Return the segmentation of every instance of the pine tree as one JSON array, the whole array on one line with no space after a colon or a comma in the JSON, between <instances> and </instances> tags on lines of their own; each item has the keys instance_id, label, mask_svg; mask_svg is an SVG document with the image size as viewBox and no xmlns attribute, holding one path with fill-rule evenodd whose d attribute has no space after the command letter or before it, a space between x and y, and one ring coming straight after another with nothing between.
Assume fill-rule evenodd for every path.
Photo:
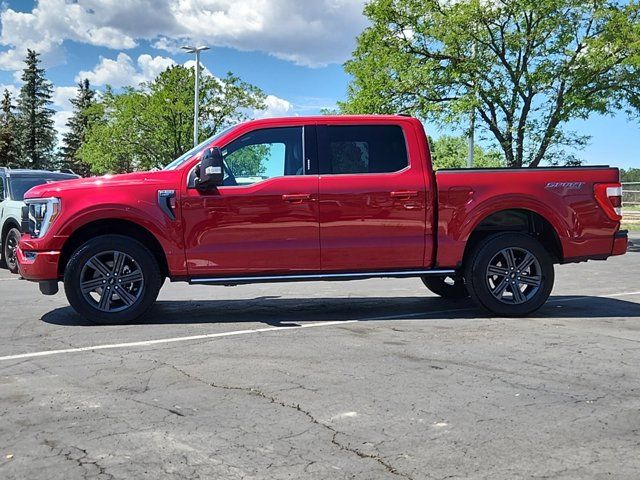
<instances>
[{"instance_id":1,"label":"pine tree","mask_svg":"<svg viewBox=\"0 0 640 480\"><path fill-rule=\"evenodd\" d=\"M0 166L13 167L19 166L20 162L20 156L18 150L16 135L16 118L13 111L14 109L10 92L5 88L0 108Z\"/></svg>"},{"instance_id":2,"label":"pine tree","mask_svg":"<svg viewBox=\"0 0 640 480\"><path fill-rule=\"evenodd\" d=\"M84 162L78 157L77 153L84 142L86 134L92 123L92 113L91 108L95 103L95 91L90 88L89 80L86 79L78 84L78 90L75 98L70 101L74 107L73 114L67 123L68 131L64 134L60 151L61 162L60 168L70 170L82 176L88 176L90 173L90 166Z\"/></svg>"},{"instance_id":3,"label":"pine tree","mask_svg":"<svg viewBox=\"0 0 640 480\"><path fill-rule=\"evenodd\" d=\"M45 70L39 67L39 54L32 50L28 49L22 79L24 83L21 89L18 101L18 116L19 147L22 154L21 162L24 167L36 169L51 168L53 164L56 139L56 133L53 120L54 110L50 108L53 89L52 85L45 77Z\"/></svg>"}]
</instances>

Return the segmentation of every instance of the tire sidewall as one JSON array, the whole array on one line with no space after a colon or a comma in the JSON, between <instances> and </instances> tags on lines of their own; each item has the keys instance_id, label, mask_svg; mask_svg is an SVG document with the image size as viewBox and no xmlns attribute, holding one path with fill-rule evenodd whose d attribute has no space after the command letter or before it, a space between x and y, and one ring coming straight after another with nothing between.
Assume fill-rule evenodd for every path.
<instances>
[{"instance_id":1,"label":"tire sidewall","mask_svg":"<svg viewBox=\"0 0 640 480\"><path fill-rule=\"evenodd\" d=\"M469 294L467 290L462 276L451 277L456 282L453 284L449 284L445 282L446 278L450 278L447 276L426 276L420 278L428 290L437 295L443 298L453 300L461 300L468 298Z\"/></svg>"},{"instance_id":2,"label":"tire sidewall","mask_svg":"<svg viewBox=\"0 0 640 480\"><path fill-rule=\"evenodd\" d=\"M11 236L16 236L16 241L20 241L21 234L19 230L15 227L10 229L3 241L3 258L6 265L10 272L14 273L18 273L18 268L17 259L14 254L15 262L12 266L9 261L8 250L8 243Z\"/></svg>"},{"instance_id":3,"label":"tire sidewall","mask_svg":"<svg viewBox=\"0 0 640 480\"><path fill-rule=\"evenodd\" d=\"M487 311L498 316L517 317L528 315L541 307L547 300L553 288L554 280L554 267L553 262L549 254L539 242L529 235L520 233L503 233L489 236L477 246L467 267L465 275L467 287L472 298ZM486 280L486 273L489 263L500 250L510 247L519 247L527 250L536 257L541 269L541 285L535 296L523 304L515 305L501 302L492 295Z\"/></svg>"},{"instance_id":4,"label":"tire sidewall","mask_svg":"<svg viewBox=\"0 0 640 480\"><path fill-rule=\"evenodd\" d=\"M154 256L146 247L136 240L122 235L105 235L90 240L77 249L71 257L65 270L64 279L65 293L69 302L74 309L78 313L93 323L113 325L130 323L144 316L152 306L156 299L163 280L158 264ZM80 280L83 267L92 257L102 252L112 250L119 251L125 253L133 258L141 268L144 279L143 292L139 299L128 309L118 312L104 312L99 310L86 300L81 291Z\"/></svg>"}]
</instances>

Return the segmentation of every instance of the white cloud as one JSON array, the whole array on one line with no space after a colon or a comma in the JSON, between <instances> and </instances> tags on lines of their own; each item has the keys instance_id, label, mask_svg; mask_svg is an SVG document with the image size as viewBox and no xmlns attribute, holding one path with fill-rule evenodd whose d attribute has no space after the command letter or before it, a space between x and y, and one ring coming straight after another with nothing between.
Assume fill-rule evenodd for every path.
<instances>
[{"instance_id":1,"label":"white cloud","mask_svg":"<svg viewBox=\"0 0 640 480\"><path fill-rule=\"evenodd\" d=\"M159 56L153 57L147 54L143 54L138 57L138 65L140 72L140 77L144 79L143 81L150 81L156 78L158 75L169 67L175 65L175 61L171 58Z\"/></svg>"},{"instance_id":2,"label":"white cloud","mask_svg":"<svg viewBox=\"0 0 640 480\"><path fill-rule=\"evenodd\" d=\"M13 84L0 84L0 96L4 96L4 91L5 89L9 91L12 97L14 104L20 92L20 88L17 86Z\"/></svg>"},{"instance_id":3,"label":"white cloud","mask_svg":"<svg viewBox=\"0 0 640 480\"><path fill-rule=\"evenodd\" d=\"M76 96L78 88L77 86L64 86L62 87L55 87L52 98L53 104L63 110L72 110L72 105L70 100Z\"/></svg>"},{"instance_id":4,"label":"white cloud","mask_svg":"<svg viewBox=\"0 0 640 480\"><path fill-rule=\"evenodd\" d=\"M143 0L38 0L32 12L24 13L6 7L0 14L2 29L0 44L10 48L0 54L0 68L7 70L20 70L27 47L41 52L45 67L64 61L62 44L68 40L120 50L134 48L142 39L152 41L156 47L175 52L179 45L189 42L204 42L214 46L224 46L247 51L259 51L303 65L318 66L346 60L355 45L355 37L364 27L367 21L361 13L366 0L317 0L312 2L295 0Z\"/></svg>"},{"instance_id":5,"label":"white cloud","mask_svg":"<svg viewBox=\"0 0 640 480\"><path fill-rule=\"evenodd\" d=\"M159 56L153 57L147 54L140 55L135 64L130 56L122 52L117 55L115 60L102 57L94 69L90 71L81 71L76 77L76 81L81 81L85 78L89 80L91 84L98 86L110 85L116 88L127 86L137 86L141 83L151 81L160 73L170 66L176 64L171 58Z\"/></svg>"},{"instance_id":6,"label":"white cloud","mask_svg":"<svg viewBox=\"0 0 640 480\"><path fill-rule=\"evenodd\" d=\"M68 130L67 123L72 115L72 111L63 110L55 112L54 116L54 120L55 128L57 132L58 142L61 142L63 136Z\"/></svg>"},{"instance_id":7,"label":"white cloud","mask_svg":"<svg viewBox=\"0 0 640 480\"><path fill-rule=\"evenodd\" d=\"M201 75L203 75L210 76L216 78L219 82L219 79L213 75L213 74L206 66L202 65L202 60L201 63L201 71L200 69ZM195 60L189 60L183 64L184 67L189 69L193 69L194 68L196 63Z\"/></svg>"},{"instance_id":8,"label":"white cloud","mask_svg":"<svg viewBox=\"0 0 640 480\"><path fill-rule=\"evenodd\" d=\"M273 95L268 95L265 100L266 108L263 110L257 110L253 112L253 118L264 118L277 117L292 116L294 107L292 103L286 100Z\"/></svg>"}]
</instances>

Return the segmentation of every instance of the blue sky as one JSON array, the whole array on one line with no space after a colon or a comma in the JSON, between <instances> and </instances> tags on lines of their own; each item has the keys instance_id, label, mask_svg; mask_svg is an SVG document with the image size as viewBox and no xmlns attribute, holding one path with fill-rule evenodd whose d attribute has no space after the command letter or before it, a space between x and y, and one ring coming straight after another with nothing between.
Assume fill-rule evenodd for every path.
<instances>
[{"instance_id":1,"label":"blue sky","mask_svg":"<svg viewBox=\"0 0 640 480\"><path fill-rule=\"evenodd\" d=\"M355 46L355 37L367 24L361 13L364 0L316 0L312 2L296 0L92 0L10 0L2 3L0 45L0 88L18 89L24 51L28 47L41 52L47 75L56 88L55 103L57 127L63 128L70 111L69 98L73 96L76 82L82 75L88 77L96 88L101 89L107 83L117 86L148 80L172 63L185 63L193 57L179 52L178 46L193 40L206 43L213 48L202 56L203 65L216 76L231 71L261 88L269 95L267 112L255 113L264 116L314 114L344 98L349 79L341 67ZM595 116L586 121L573 122L569 128L593 137L590 144L580 155L588 164L609 164L622 167L640 167L640 123L629 122L623 114L611 118ZM437 136L443 132L427 127L429 133Z\"/></svg>"}]
</instances>

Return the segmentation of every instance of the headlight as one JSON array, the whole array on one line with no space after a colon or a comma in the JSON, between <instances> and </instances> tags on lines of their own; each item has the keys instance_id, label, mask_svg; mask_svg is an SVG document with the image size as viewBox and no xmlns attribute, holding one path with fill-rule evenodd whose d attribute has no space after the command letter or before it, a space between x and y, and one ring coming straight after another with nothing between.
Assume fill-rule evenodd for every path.
<instances>
[{"instance_id":1,"label":"headlight","mask_svg":"<svg viewBox=\"0 0 640 480\"><path fill-rule=\"evenodd\" d=\"M29 218L23 220L24 225L28 220L28 228L27 232L34 238L40 238L45 235L50 226L60 213L61 205L60 199L56 198L39 198L35 199L29 199L25 200L27 208L23 215L27 214Z\"/></svg>"}]
</instances>

